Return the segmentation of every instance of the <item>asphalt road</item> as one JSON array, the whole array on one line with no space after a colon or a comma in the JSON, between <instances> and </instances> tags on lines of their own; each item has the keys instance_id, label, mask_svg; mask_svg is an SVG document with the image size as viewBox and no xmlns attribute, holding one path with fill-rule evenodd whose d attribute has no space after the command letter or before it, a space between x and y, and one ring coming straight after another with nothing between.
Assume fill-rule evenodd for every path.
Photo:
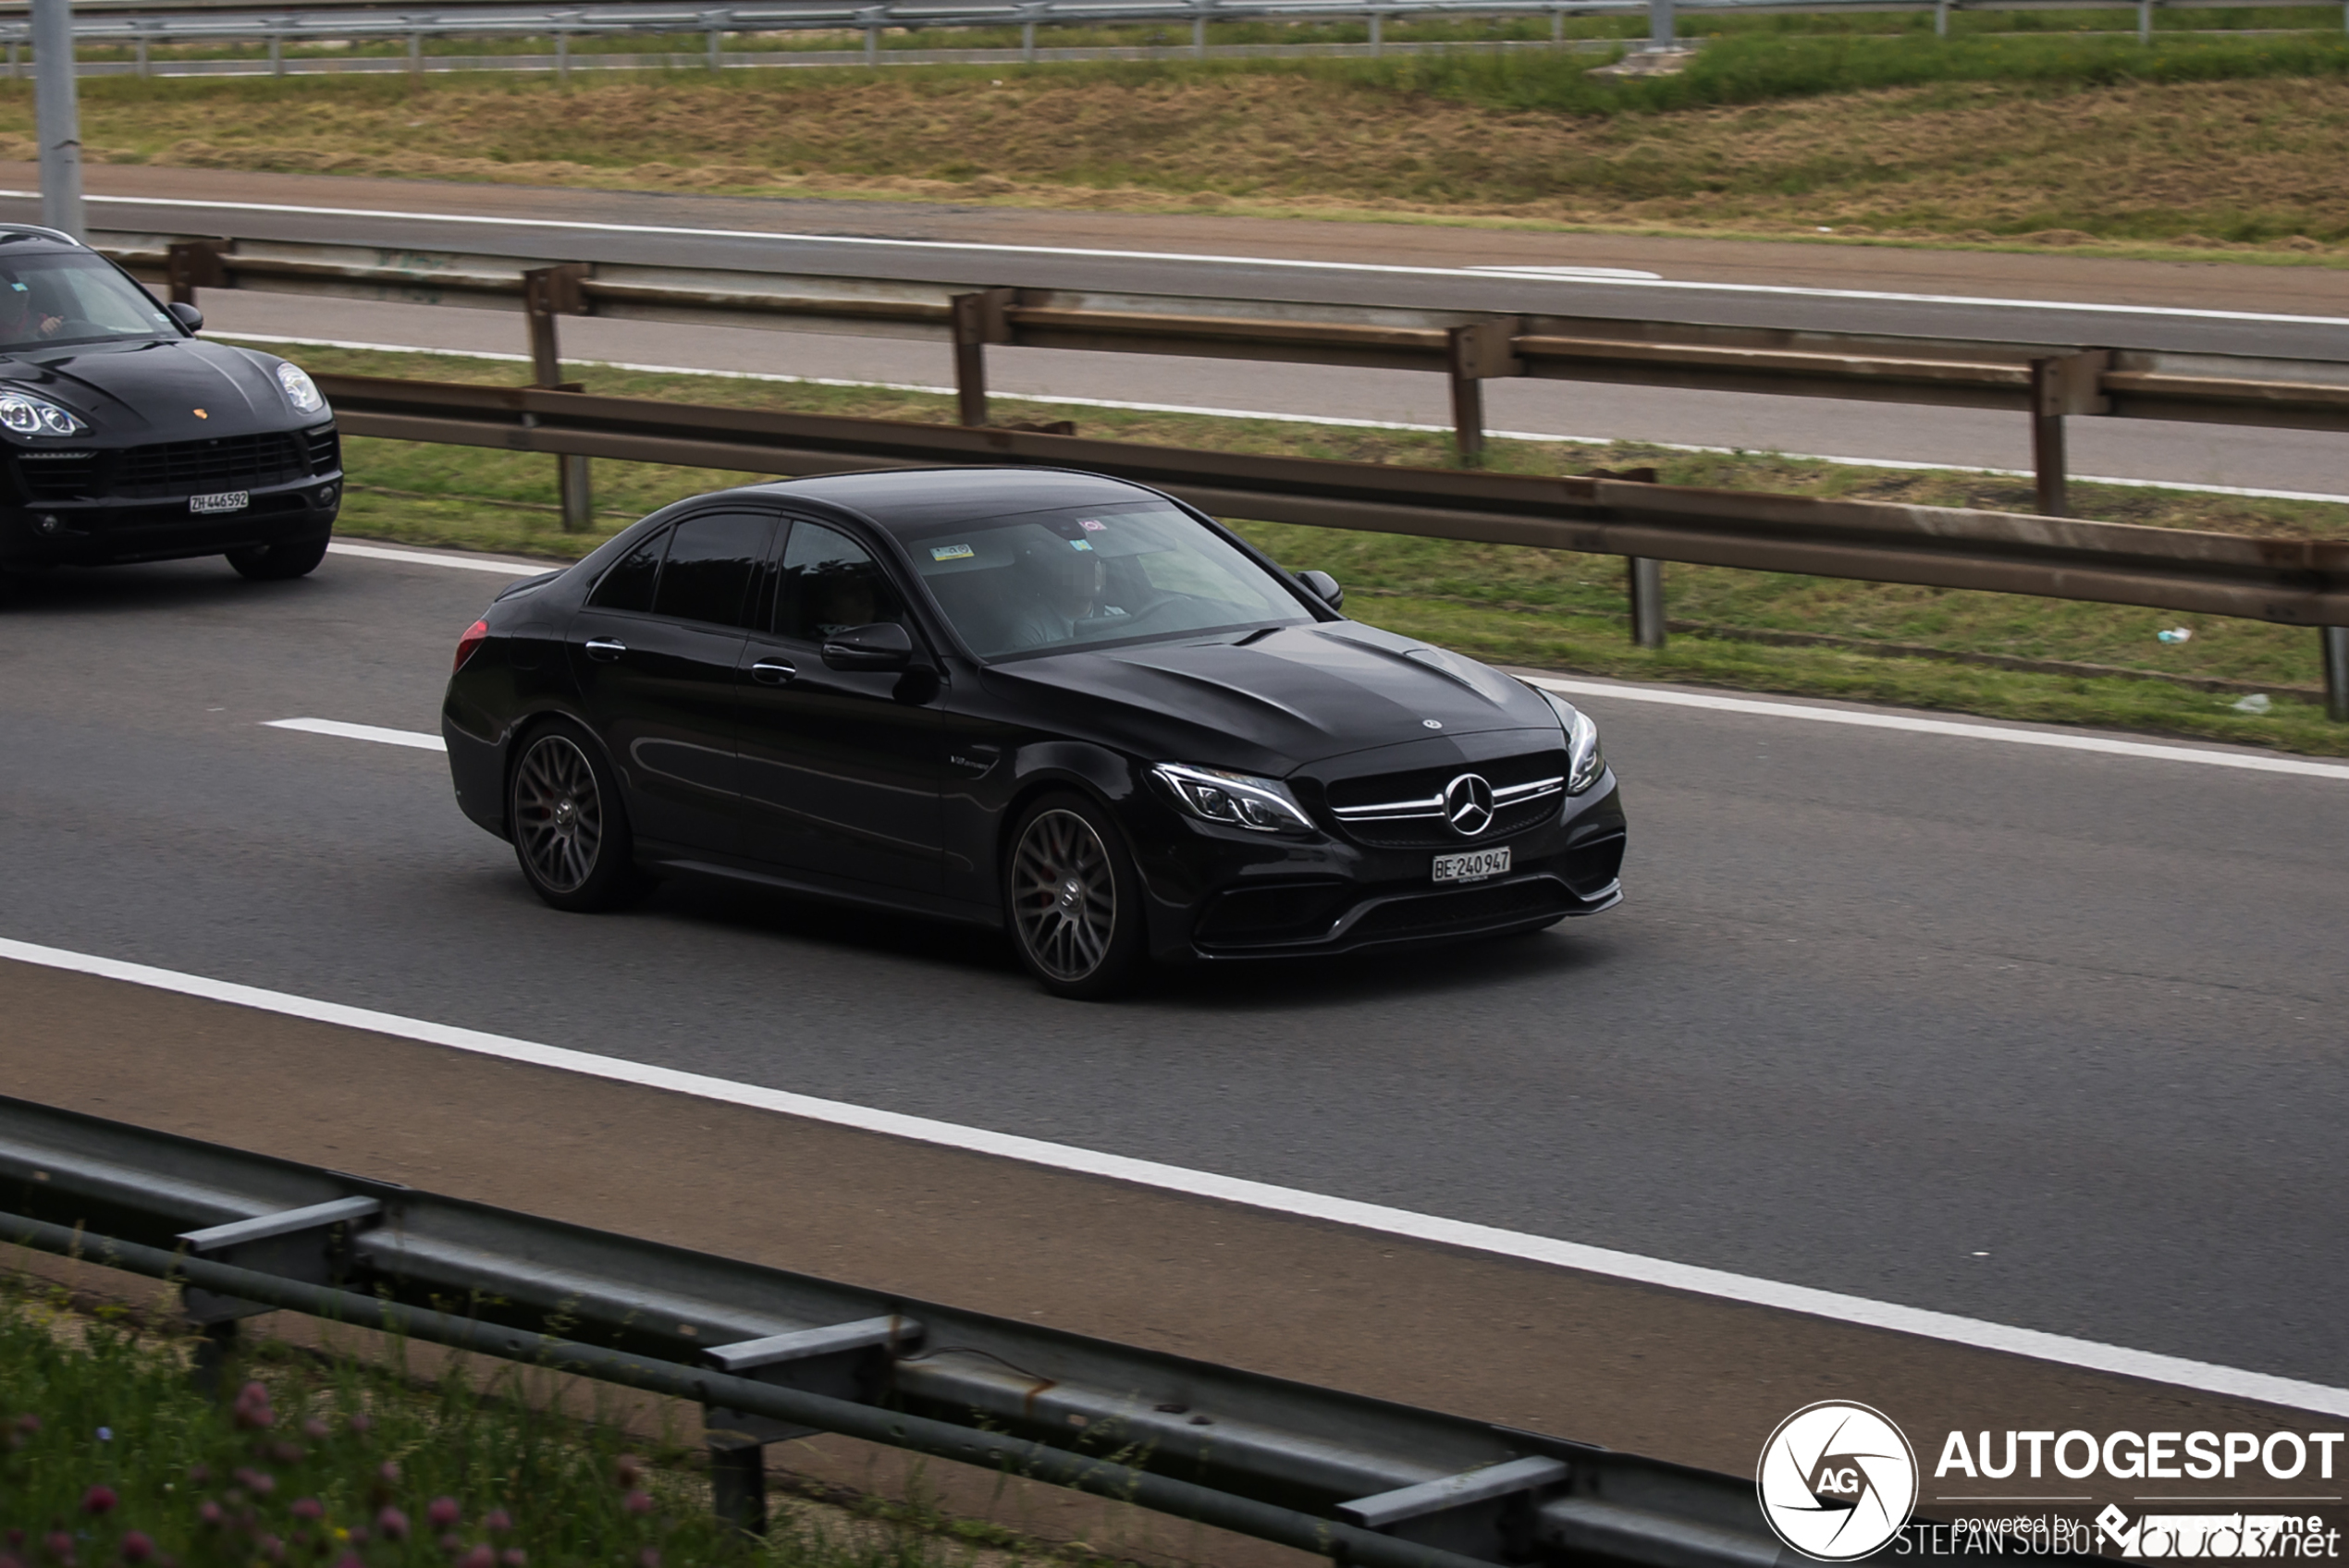
<instances>
[{"instance_id":1,"label":"asphalt road","mask_svg":"<svg viewBox=\"0 0 2349 1568\"><path fill-rule=\"evenodd\" d=\"M582 259L1315 301L1583 314L2349 359L2349 276L2332 269L2185 263L1223 218L1030 212L929 204L703 197L110 166L92 169L93 226ZM1500 431L2009 470L2031 467L2027 422L1995 411L1507 379L1487 384L1487 423ZM1447 392L1433 374L1000 348L990 352L990 386L1001 393L1448 426ZM2349 492L2349 438L2324 433L2080 418L2071 422L2072 468L2077 475L2330 496ZM920 385L951 383L947 349L923 341L584 319L562 324L566 353L577 359ZM428 306L209 290L203 300L215 331L517 353L525 348L518 317ZM1581 267L1628 275L1599 279L1494 270ZM0 196L0 217L38 218L36 201ZM23 165L0 165L0 189L32 189Z\"/></svg>"},{"instance_id":2,"label":"asphalt road","mask_svg":"<svg viewBox=\"0 0 2349 1568\"><path fill-rule=\"evenodd\" d=\"M435 754L262 726L298 716L429 731L452 643L497 581L477 572L338 556L306 582L247 585L213 562L55 577L0 617L0 935L842 1100L2328 1384L2349 1380L2339 1095L2349 986L2338 959L2349 893L2349 782L1592 698L1633 815L1624 907L1532 938L1409 959L1205 972L1118 1006L1070 1006L1037 994L988 937L683 886L621 917L563 917L528 897L504 847L459 817Z\"/></svg>"}]
</instances>

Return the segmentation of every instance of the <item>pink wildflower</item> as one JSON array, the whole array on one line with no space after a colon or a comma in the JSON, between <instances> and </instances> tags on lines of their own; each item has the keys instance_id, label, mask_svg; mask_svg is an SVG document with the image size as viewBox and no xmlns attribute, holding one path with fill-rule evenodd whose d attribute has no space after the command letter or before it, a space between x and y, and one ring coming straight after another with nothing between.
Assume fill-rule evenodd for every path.
<instances>
[{"instance_id":1,"label":"pink wildflower","mask_svg":"<svg viewBox=\"0 0 2349 1568\"><path fill-rule=\"evenodd\" d=\"M409 1533L409 1520L403 1512L395 1506L387 1505L379 1513L375 1521L377 1532L386 1539L396 1541L404 1540Z\"/></svg>"},{"instance_id":2,"label":"pink wildflower","mask_svg":"<svg viewBox=\"0 0 2349 1568\"><path fill-rule=\"evenodd\" d=\"M116 1507L118 1501L117 1494L111 1488L102 1484L90 1486L81 1502L82 1512L94 1515L103 1515Z\"/></svg>"},{"instance_id":3,"label":"pink wildflower","mask_svg":"<svg viewBox=\"0 0 2349 1568\"><path fill-rule=\"evenodd\" d=\"M653 1507L653 1499L644 1490L634 1490L627 1494L623 1500L623 1507L631 1513L641 1515L651 1513Z\"/></svg>"},{"instance_id":4,"label":"pink wildflower","mask_svg":"<svg viewBox=\"0 0 2349 1568\"><path fill-rule=\"evenodd\" d=\"M457 1525L461 1516L460 1506L454 1498L444 1495L434 1499L427 1506L426 1520L433 1528L446 1530Z\"/></svg>"},{"instance_id":5,"label":"pink wildflower","mask_svg":"<svg viewBox=\"0 0 2349 1568\"><path fill-rule=\"evenodd\" d=\"M133 1530L126 1533L119 1544L120 1554L128 1563L140 1563L145 1562L155 1553L154 1542L141 1531Z\"/></svg>"}]
</instances>

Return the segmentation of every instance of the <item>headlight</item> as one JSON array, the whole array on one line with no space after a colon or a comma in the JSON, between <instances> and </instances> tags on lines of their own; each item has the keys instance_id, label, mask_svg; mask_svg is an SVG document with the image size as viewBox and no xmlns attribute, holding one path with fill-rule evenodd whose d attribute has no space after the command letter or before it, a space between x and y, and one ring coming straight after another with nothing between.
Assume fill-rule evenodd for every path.
<instances>
[{"instance_id":1,"label":"headlight","mask_svg":"<svg viewBox=\"0 0 2349 1568\"><path fill-rule=\"evenodd\" d=\"M1606 769L1595 724L1589 717L1547 689L1533 687L1556 713L1567 734L1569 766L1565 789L1569 795L1580 794L1593 786Z\"/></svg>"},{"instance_id":2,"label":"headlight","mask_svg":"<svg viewBox=\"0 0 2349 1568\"><path fill-rule=\"evenodd\" d=\"M46 399L18 390L0 394L0 425L16 434L69 435L87 430L87 424L71 412Z\"/></svg>"},{"instance_id":3,"label":"headlight","mask_svg":"<svg viewBox=\"0 0 2349 1568\"><path fill-rule=\"evenodd\" d=\"M1150 770L1188 814L1202 820L1268 832L1313 831L1312 823L1284 784L1274 779L1172 763L1157 765Z\"/></svg>"},{"instance_id":4,"label":"headlight","mask_svg":"<svg viewBox=\"0 0 2349 1568\"><path fill-rule=\"evenodd\" d=\"M307 413L316 412L325 408L325 399L313 381L301 368L289 362L279 361L275 368L276 377L289 403L297 411Z\"/></svg>"}]
</instances>

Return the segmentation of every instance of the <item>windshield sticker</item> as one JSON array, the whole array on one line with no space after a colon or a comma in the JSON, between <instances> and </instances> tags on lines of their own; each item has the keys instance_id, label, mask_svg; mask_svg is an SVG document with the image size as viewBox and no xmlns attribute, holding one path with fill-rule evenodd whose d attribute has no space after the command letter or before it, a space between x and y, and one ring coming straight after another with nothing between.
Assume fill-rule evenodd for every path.
<instances>
[{"instance_id":1,"label":"windshield sticker","mask_svg":"<svg viewBox=\"0 0 2349 1568\"><path fill-rule=\"evenodd\" d=\"M1078 521L1080 528L1088 532L1101 532L1105 530L1105 525L1098 520L1084 519Z\"/></svg>"},{"instance_id":2,"label":"windshield sticker","mask_svg":"<svg viewBox=\"0 0 2349 1568\"><path fill-rule=\"evenodd\" d=\"M944 561L975 557L975 549L967 544L934 547L929 551L934 561Z\"/></svg>"},{"instance_id":3,"label":"windshield sticker","mask_svg":"<svg viewBox=\"0 0 2349 1568\"><path fill-rule=\"evenodd\" d=\"M1079 540L1069 541L1073 549L1082 551L1090 551L1094 548L1089 540Z\"/></svg>"}]
</instances>

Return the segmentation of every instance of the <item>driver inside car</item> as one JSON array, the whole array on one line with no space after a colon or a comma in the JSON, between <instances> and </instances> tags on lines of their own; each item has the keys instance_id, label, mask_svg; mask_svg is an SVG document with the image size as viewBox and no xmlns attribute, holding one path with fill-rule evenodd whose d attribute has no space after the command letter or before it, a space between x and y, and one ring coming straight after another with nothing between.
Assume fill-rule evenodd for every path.
<instances>
[{"instance_id":1,"label":"driver inside car","mask_svg":"<svg viewBox=\"0 0 2349 1568\"><path fill-rule=\"evenodd\" d=\"M35 307L29 285L8 275L0 272L0 342L26 342L53 336L64 325L64 317Z\"/></svg>"},{"instance_id":2,"label":"driver inside car","mask_svg":"<svg viewBox=\"0 0 2349 1568\"><path fill-rule=\"evenodd\" d=\"M1077 623L1100 614L1098 601L1103 586L1102 561L1088 542L1058 540L1029 546L1020 552L1018 574L1026 590L1025 601L1011 620L1008 645L1021 650L1068 643L1076 638Z\"/></svg>"}]
</instances>

